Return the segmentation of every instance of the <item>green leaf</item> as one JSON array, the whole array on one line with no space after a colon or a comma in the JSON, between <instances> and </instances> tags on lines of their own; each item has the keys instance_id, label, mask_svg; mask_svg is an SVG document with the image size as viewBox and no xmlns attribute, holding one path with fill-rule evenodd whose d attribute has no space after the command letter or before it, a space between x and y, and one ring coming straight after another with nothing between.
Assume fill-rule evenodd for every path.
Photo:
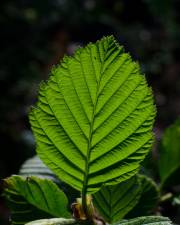
<instances>
[{"instance_id":1,"label":"green leaf","mask_svg":"<svg viewBox=\"0 0 180 225\"><path fill-rule=\"evenodd\" d=\"M55 218L51 219L44 219L31 222L26 224L27 225L63 225L68 224L66 225L70 224L69 225L73 224L74 225L78 225L78 222L73 219L56 218Z\"/></svg>"},{"instance_id":2,"label":"green leaf","mask_svg":"<svg viewBox=\"0 0 180 225\"><path fill-rule=\"evenodd\" d=\"M126 216L126 218L131 218L135 217L148 215L152 214L153 209L157 206L158 201L160 197L159 193L159 189L154 181L150 178L146 176L142 175L138 175L139 180L141 184L141 196L138 202L135 206Z\"/></svg>"},{"instance_id":3,"label":"green leaf","mask_svg":"<svg viewBox=\"0 0 180 225\"><path fill-rule=\"evenodd\" d=\"M121 222L114 224L112 225L172 225L172 223L169 219L169 218L158 216L148 216L146 217L138 217L133 219L127 220L125 220Z\"/></svg>"},{"instance_id":4,"label":"green leaf","mask_svg":"<svg viewBox=\"0 0 180 225\"><path fill-rule=\"evenodd\" d=\"M30 112L30 121L36 139L37 147L37 151L40 157L58 177L75 188L81 191L84 197L87 193L92 193L99 190L103 184L113 185L128 179L138 171L140 162L142 161L152 145L152 129L155 113L151 90L147 85L145 78L141 73L138 64L132 61L130 55L123 52L123 48L118 45L112 36L102 39L94 44L89 44L84 48L78 49L73 57L65 57L59 66L53 69L48 82L42 84L40 89L38 102L35 108Z\"/></svg>"},{"instance_id":5,"label":"green leaf","mask_svg":"<svg viewBox=\"0 0 180 225\"><path fill-rule=\"evenodd\" d=\"M70 216L67 210L67 205L68 201L64 193L58 188L56 184L51 181L46 179L42 179L35 177L29 177L25 179L19 176L12 176L12 177L5 179L4 183L5 187L4 191L4 195L9 206L11 210L12 216L11 214L12 224L24 224L30 221L43 218L58 217L63 217L67 218Z\"/></svg>"},{"instance_id":6,"label":"green leaf","mask_svg":"<svg viewBox=\"0 0 180 225\"><path fill-rule=\"evenodd\" d=\"M180 205L180 195L178 196L177 196L173 198L173 203L172 201L173 205Z\"/></svg>"},{"instance_id":7,"label":"green leaf","mask_svg":"<svg viewBox=\"0 0 180 225\"><path fill-rule=\"evenodd\" d=\"M178 177L179 179L179 173L176 171L180 171L180 119L178 119L175 123L165 130L164 134L161 141L160 155L159 164L159 171L162 184L161 185L161 186L166 184L164 183L168 183L168 179L169 181L172 176L173 184L175 181L177 185L178 184L180 183ZM174 177L174 173L175 175L177 172L177 178Z\"/></svg>"},{"instance_id":8,"label":"green leaf","mask_svg":"<svg viewBox=\"0 0 180 225\"><path fill-rule=\"evenodd\" d=\"M141 189L139 180L136 176L126 181L116 185L112 186L105 186L93 195L93 202L100 215L109 223L113 223L120 220L121 219L137 204L139 199L141 195Z\"/></svg>"},{"instance_id":9,"label":"green leaf","mask_svg":"<svg viewBox=\"0 0 180 225\"><path fill-rule=\"evenodd\" d=\"M11 218L11 224L14 225L21 225L33 220L41 219L45 218L49 218L53 217L49 214L41 210L30 204L21 196L15 192L11 191L11 193L5 193L6 195L6 202L11 211L10 220Z\"/></svg>"},{"instance_id":10,"label":"green leaf","mask_svg":"<svg viewBox=\"0 0 180 225\"><path fill-rule=\"evenodd\" d=\"M59 179L57 177L42 161L38 156L35 156L29 159L24 162L20 169L19 174L20 175L24 177L33 176L49 179L55 182L63 191L66 195L68 198L70 203L73 203L78 196L79 198L79 192L70 186Z\"/></svg>"}]
</instances>

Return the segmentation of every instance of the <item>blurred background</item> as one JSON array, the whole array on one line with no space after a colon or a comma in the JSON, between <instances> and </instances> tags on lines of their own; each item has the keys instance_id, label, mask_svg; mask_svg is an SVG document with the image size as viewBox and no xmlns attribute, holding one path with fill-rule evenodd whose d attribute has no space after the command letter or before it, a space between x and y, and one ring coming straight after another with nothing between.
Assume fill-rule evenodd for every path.
<instances>
[{"instance_id":1,"label":"blurred background","mask_svg":"<svg viewBox=\"0 0 180 225\"><path fill-rule=\"evenodd\" d=\"M47 79L51 66L58 63L64 54L72 54L75 49L91 41L93 42L104 36L113 34L116 38L132 56L135 60L139 61L143 72L145 73L149 83L152 87L155 97L158 112L155 127L155 132L158 139L161 135L162 131L180 115L180 0L141 0L137 1L123 0L7 0L1 0L0 3L0 179L4 178L12 174L18 173L19 168L23 161L35 154L35 146L27 115L31 105L36 101L38 86L42 79ZM8 216L8 212L2 200L0 200L0 224L4 224Z\"/></svg>"}]
</instances>

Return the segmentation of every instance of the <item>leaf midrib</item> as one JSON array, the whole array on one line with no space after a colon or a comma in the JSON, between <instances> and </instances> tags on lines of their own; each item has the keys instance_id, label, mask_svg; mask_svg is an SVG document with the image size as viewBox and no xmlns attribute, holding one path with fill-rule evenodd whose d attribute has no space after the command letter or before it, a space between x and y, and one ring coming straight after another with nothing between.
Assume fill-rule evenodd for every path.
<instances>
[{"instance_id":1,"label":"leaf midrib","mask_svg":"<svg viewBox=\"0 0 180 225\"><path fill-rule=\"evenodd\" d=\"M89 165L91 152L92 146L92 139L94 127L95 118L96 114L96 109L100 92L99 93L100 84L102 76L102 70L104 63L104 58L101 63L100 73L99 80L96 79L97 84L97 88L95 102L93 105L93 109L91 121L90 126L89 136L88 140L87 155L86 161L85 164L85 168L84 179L82 191L82 200L83 198L85 202L86 201L86 197L88 181L89 169ZM93 67L94 72L96 75L96 72L93 61L92 57L92 53L90 50L90 55ZM105 59L105 54L104 57ZM107 49L106 50L107 52ZM97 79L97 76L96 77Z\"/></svg>"}]
</instances>

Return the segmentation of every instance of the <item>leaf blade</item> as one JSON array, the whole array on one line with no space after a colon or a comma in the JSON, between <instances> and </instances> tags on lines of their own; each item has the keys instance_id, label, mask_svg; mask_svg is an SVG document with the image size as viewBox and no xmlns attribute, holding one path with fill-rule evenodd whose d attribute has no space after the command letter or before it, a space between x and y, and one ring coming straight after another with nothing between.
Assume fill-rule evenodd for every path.
<instances>
[{"instance_id":1,"label":"leaf blade","mask_svg":"<svg viewBox=\"0 0 180 225\"><path fill-rule=\"evenodd\" d=\"M72 58L66 57L58 67L53 70L49 81L41 86L37 107L30 112L30 120L37 144L37 151L40 157L60 178L77 189L86 193L91 193L99 190L103 183L111 184L115 184L129 178L137 172L139 165L152 145L152 127L155 113L151 91L147 85L144 76L140 73L138 65L132 61L129 55L123 52L122 48L116 42L113 37L106 37L94 44L90 44L83 49L79 49Z\"/></svg>"},{"instance_id":2,"label":"leaf blade","mask_svg":"<svg viewBox=\"0 0 180 225\"><path fill-rule=\"evenodd\" d=\"M172 222L168 219L170 218L158 216L148 216L146 217L139 217L121 222L114 224L115 225L149 225L147 224L152 225L172 225Z\"/></svg>"},{"instance_id":3,"label":"leaf blade","mask_svg":"<svg viewBox=\"0 0 180 225\"><path fill-rule=\"evenodd\" d=\"M157 205L158 201L160 198L159 188L158 187L154 181L150 178L144 175L138 174L137 176L141 185L141 195L138 202L135 206L126 216L126 218L132 218L141 216L152 215L153 211L153 210Z\"/></svg>"},{"instance_id":4,"label":"leaf blade","mask_svg":"<svg viewBox=\"0 0 180 225\"><path fill-rule=\"evenodd\" d=\"M22 165L19 171L19 175L25 177L34 176L45 179L49 179L56 183L61 190L65 193L69 200L69 203L73 203L78 196L79 198L79 192L67 184L62 181L63 180L58 179L56 175L44 164L40 158L37 155L25 161Z\"/></svg>"},{"instance_id":5,"label":"leaf blade","mask_svg":"<svg viewBox=\"0 0 180 225\"><path fill-rule=\"evenodd\" d=\"M109 223L113 223L120 220L121 219L137 204L139 199L141 195L141 188L140 183L137 177L135 176L128 180L119 184L112 186L105 186L93 195L93 201L96 208L102 217Z\"/></svg>"},{"instance_id":6,"label":"leaf blade","mask_svg":"<svg viewBox=\"0 0 180 225\"><path fill-rule=\"evenodd\" d=\"M68 202L66 197L62 191L57 187L57 185L50 180L37 178L38 177L32 177L24 178L20 176L12 176L9 178L5 179L4 184L5 185L4 194L12 213L12 220L14 224L20 224L28 222L36 219L45 218L43 217L50 218L56 216L62 216L68 219L70 215L67 209L67 204Z\"/></svg>"},{"instance_id":7,"label":"leaf blade","mask_svg":"<svg viewBox=\"0 0 180 225\"><path fill-rule=\"evenodd\" d=\"M165 131L161 141L160 153L159 166L159 172L162 184L160 185L166 185L166 181L168 184L168 179L170 179L173 174L178 173L178 169L180 169L180 141L179 143L180 135L180 119L177 119L174 124L167 128ZM175 181L177 180L175 179L171 178Z\"/></svg>"},{"instance_id":8,"label":"leaf blade","mask_svg":"<svg viewBox=\"0 0 180 225\"><path fill-rule=\"evenodd\" d=\"M51 219L46 219L38 220L25 224L28 225L64 225L66 224L69 225L67 224L72 225L70 224L78 225L78 222L77 222L73 219L55 218Z\"/></svg>"}]
</instances>

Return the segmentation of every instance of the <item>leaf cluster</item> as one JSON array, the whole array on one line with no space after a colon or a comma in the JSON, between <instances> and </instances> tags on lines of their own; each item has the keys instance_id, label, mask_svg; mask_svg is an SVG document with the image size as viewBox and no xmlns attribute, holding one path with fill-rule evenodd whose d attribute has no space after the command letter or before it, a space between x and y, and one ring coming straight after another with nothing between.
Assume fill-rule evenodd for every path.
<instances>
[{"instance_id":1,"label":"leaf cluster","mask_svg":"<svg viewBox=\"0 0 180 225\"><path fill-rule=\"evenodd\" d=\"M144 215L150 215L157 204L159 197L159 190L156 184L149 178L138 173L142 161L152 147L153 139L152 129L156 110L154 105L152 91L148 86L144 75L142 75L138 64L132 61L130 55L124 52L123 48L115 41L114 37L110 36L102 39L94 44L90 43L84 48L79 48L72 57L65 57L59 65L53 68L49 80L41 84L37 104L32 109L29 116L31 125L36 141L38 155L46 166L38 159L34 158L24 164L20 171L21 176L13 176L5 180L4 194L12 212L12 224L26 224L31 225L40 224L44 225L67 224L125 224L158 224L167 225L171 224L169 219L161 217L140 217L128 220L121 220L126 216L130 218L139 216L140 211ZM77 196L77 200L69 207L73 200L71 193ZM164 173L160 172L164 182ZM160 164L166 163L161 159Z\"/></svg>"}]
</instances>

